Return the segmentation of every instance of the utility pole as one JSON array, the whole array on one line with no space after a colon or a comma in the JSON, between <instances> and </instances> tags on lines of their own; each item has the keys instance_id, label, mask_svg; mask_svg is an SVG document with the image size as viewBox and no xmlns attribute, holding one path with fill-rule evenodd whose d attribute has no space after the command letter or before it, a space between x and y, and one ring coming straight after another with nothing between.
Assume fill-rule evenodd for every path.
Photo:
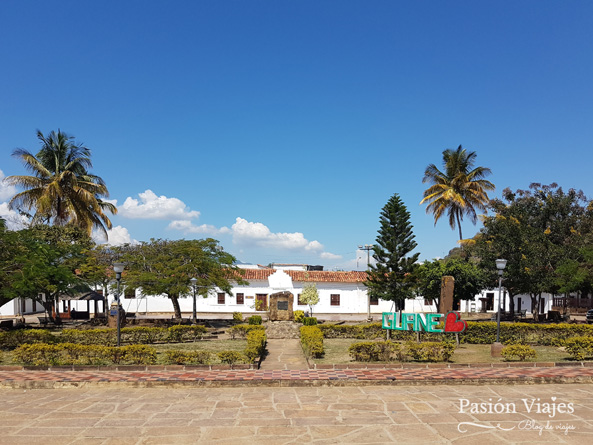
<instances>
[{"instance_id":1,"label":"utility pole","mask_svg":"<svg viewBox=\"0 0 593 445\"><path fill-rule=\"evenodd\" d=\"M358 249L361 250L366 250L367 252L367 271L369 270L370 262L370 252L374 246L366 244L364 246L359 244ZM371 322L370 294L367 287L367 320Z\"/></svg>"}]
</instances>

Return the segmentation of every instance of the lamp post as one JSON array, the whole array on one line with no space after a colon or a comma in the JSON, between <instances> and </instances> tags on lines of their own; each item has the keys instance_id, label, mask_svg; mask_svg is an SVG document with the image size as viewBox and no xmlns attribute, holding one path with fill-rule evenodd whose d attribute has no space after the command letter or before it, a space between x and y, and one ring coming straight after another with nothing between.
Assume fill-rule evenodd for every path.
<instances>
[{"instance_id":1,"label":"lamp post","mask_svg":"<svg viewBox=\"0 0 593 445\"><path fill-rule=\"evenodd\" d=\"M498 270L499 280L499 296L497 312L497 321L496 342L492 345L491 350L491 356L500 356L500 352L502 348L500 341L500 314L501 310L502 290L502 280L503 272L506 266L507 260L503 259L496 259L496 266Z\"/></svg>"},{"instance_id":2,"label":"lamp post","mask_svg":"<svg viewBox=\"0 0 593 445\"><path fill-rule=\"evenodd\" d=\"M121 276L125 266L123 263L113 263L113 267L116 274L117 288L116 298L117 304L117 346L120 347L121 333L121 317L120 308L121 310L120 303L120 286Z\"/></svg>"},{"instance_id":3,"label":"lamp post","mask_svg":"<svg viewBox=\"0 0 593 445\"><path fill-rule=\"evenodd\" d=\"M195 324L197 323L197 319L196 296L196 288L197 278L194 277L190 279L193 289L193 323Z\"/></svg>"},{"instance_id":4,"label":"lamp post","mask_svg":"<svg viewBox=\"0 0 593 445\"><path fill-rule=\"evenodd\" d=\"M359 245L358 248L360 250L366 250L367 252L367 271L368 271L370 264L370 250L371 250L373 246L371 245L365 244L367 245ZM371 319L370 296L370 295L367 288L367 320L370 321Z\"/></svg>"}]
</instances>

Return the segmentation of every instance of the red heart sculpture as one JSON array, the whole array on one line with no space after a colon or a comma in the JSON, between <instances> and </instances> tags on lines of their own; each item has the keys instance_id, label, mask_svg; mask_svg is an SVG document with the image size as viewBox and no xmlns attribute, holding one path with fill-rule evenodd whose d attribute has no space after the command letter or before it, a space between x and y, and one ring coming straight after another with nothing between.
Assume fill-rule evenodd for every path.
<instances>
[{"instance_id":1,"label":"red heart sculpture","mask_svg":"<svg viewBox=\"0 0 593 445\"><path fill-rule=\"evenodd\" d=\"M452 311L447 313L446 317L445 328L445 332L464 332L467 327L467 322L460 319L460 313Z\"/></svg>"}]
</instances>

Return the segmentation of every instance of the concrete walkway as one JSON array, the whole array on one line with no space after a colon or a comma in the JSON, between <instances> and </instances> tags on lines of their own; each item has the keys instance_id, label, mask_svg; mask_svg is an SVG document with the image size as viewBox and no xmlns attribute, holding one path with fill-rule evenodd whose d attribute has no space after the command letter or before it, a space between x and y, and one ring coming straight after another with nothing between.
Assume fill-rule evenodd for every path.
<instances>
[{"instance_id":1,"label":"concrete walkway","mask_svg":"<svg viewBox=\"0 0 593 445\"><path fill-rule=\"evenodd\" d=\"M118 387L21 390L0 389L0 444L88 445L209 444L295 444L308 443L331 444L447 444L553 443L566 444L585 444L593 441L593 386L589 384L551 385L513 385L413 386L391 387L387 386L271 388L267 387L199 388L144 388ZM471 413L470 403L504 404L504 412ZM553 414L542 409L543 403L557 406Z\"/></svg>"},{"instance_id":2,"label":"concrete walkway","mask_svg":"<svg viewBox=\"0 0 593 445\"><path fill-rule=\"evenodd\" d=\"M261 370L304 370L308 369L308 364L304 356L299 339L268 339L266 348L268 352L260 367Z\"/></svg>"}]
</instances>

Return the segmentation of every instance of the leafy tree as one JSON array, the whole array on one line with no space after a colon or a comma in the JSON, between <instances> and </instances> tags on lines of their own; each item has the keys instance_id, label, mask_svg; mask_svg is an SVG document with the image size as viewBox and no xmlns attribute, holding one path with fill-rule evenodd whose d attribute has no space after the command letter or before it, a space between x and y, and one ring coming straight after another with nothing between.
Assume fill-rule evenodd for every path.
<instances>
[{"instance_id":1,"label":"leafy tree","mask_svg":"<svg viewBox=\"0 0 593 445\"><path fill-rule=\"evenodd\" d=\"M3 295L7 298L30 298L40 302L44 307L51 318L58 302L58 297L62 294L73 294L89 289L76 273L93 243L87 234L75 227L68 227L36 225L30 228L16 232L11 232L9 239L11 246L14 250L13 265L8 276L9 286L1 288ZM46 297L41 300L40 294Z\"/></svg>"},{"instance_id":2,"label":"leafy tree","mask_svg":"<svg viewBox=\"0 0 593 445\"><path fill-rule=\"evenodd\" d=\"M456 258L451 259L427 261L420 265L417 271L418 283L418 294L432 301L436 302L438 307L440 301L442 276L453 276L455 280L453 299L455 308L461 300L471 300L486 287L486 274L474 262Z\"/></svg>"},{"instance_id":3,"label":"leafy tree","mask_svg":"<svg viewBox=\"0 0 593 445\"><path fill-rule=\"evenodd\" d=\"M417 267L416 262L420 253L411 254L418 244L415 242L410 221L410 214L398 195L394 194L383 208L380 217L380 226L376 240L377 244L373 246L373 257L376 261L375 265L370 264L366 285L369 289L369 296L395 302L396 310L403 310L405 300L414 294L414 277L413 273Z\"/></svg>"},{"instance_id":4,"label":"leafy tree","mask_svg":"<svg viewBox=\"0 0 593 445\"><path fill-rule=\"evenodd\" d=\"M476 209L485 210L489 200L487 191L494 190L495 186L484 178L491 173L490 169L483 167L473 167L477 156L475 152L468 152L460 145L456 150L448 149L443 152L443 160L444 172L438 169L435 164L431 164L426 168L422 182L433 184L424 192L421 204L428 203L426 212L434 215L435 224L446 212L449 217L449 225L453 228L458 227L460 240L463 239L461 225L464 215L468 216L475 225L477 218Z\"/></svg>"},{"instance_id":5,"label":"leafy tree","mask_svg":"<svg viewBox=\"0 0 593 445\"><path fill-rule=\"evenodd\" d=\"M209 289L216 287L231 294L231 281L235 281L241 284L245 284L241 277L242 271L234 266L235 258L221 248L216 240L210 238L203 240L177 240L173 241L158 239L136 245L128 245L118 248L121 255L121 261L127 265L124 274L124 279L127 286L135 288L141 288L143 294L158 295L166 295L172 302L176 319L181 317L181 312L178 298L192 294L191 280L194 276L197 280L198 294L207 296Z\"/></svg>"},{"instance_id":6,"label":"leafy tree","mask_svg":"<svg viewBox=\"0 0 593 445\"><path fill-rule=\"evenodd\" d=\"M86 255L84 263L80 265L79 272L80 278L86 283L92 287L100 287L103 291L103 295L107 296L109 284L115 280L115 274L113 270L113 264L119 260L119 253L115 251L112 247L105 245L95 245ZM105 312L109 311L107 305L105 305Z\"/></svg>"},{"instance_id":7,"label":"leafy tree","mask_svg":"<svg viewBox=\"0 0 593 445\"><path fill-rule=\"evenodd\" d=\"M90 174L87 170L92 167L90 149L74 142L74 138L60 131L51 133L46 137L38 130L37 135L42 147L36 156L24 149L16 149L12 154L21 160L28 171L32 172L34 176L9 176L5 180L8 184L21 187L25 190L15 195L9 202L9 207L31 217L34 224L39 223L62 225L70 224L81 228L90 235L93 228L100 229L106 236L106 227L110 229L112 225L105 212L117 213L116 206L101 199L109 196L106 185L100 177ZM34 213L30 214L31 209Z\"/></svg>"},{"instance_id":8,"label":"leafy tree","mask_svg":"<svg viewBox=\"0 0 593 445\"><path fill-rule=\"evenodd\" d=\"M305 284L302 291L301 295L300 300L309 306L310 312L310 316L313 316L313 306L319 303L319 295L315 282L310 284Z\"/></svg>"},{"instance_id":9,"label":"leafy tree","mask_svg":"<svg viewBox=\"0 0 593 445\"><path fill-rule=\"evenodd\" d=\"M561 290L573 289L580 278L575 275L572 283L566 279L572 267L586 267L588 257L584 248L588 243L587 238L591 225L588 201L582 192L571 189L566 192L556 184L544 185L535 183L530 185L529 190L518 190L514 193L509 189L503 190L503 200L493 200L490 206L496 215L484 219L484 227L475 238L471 248L472 254L478 258L483 268L490 271L492 282L495 282L495 258L504 258L508 260L504 275L504 283L511 297L511 311L515 311L513 297L518 294L530 294L534 319L538 319L543 292L555 293Z\"/></svg>"}]
</instances>

